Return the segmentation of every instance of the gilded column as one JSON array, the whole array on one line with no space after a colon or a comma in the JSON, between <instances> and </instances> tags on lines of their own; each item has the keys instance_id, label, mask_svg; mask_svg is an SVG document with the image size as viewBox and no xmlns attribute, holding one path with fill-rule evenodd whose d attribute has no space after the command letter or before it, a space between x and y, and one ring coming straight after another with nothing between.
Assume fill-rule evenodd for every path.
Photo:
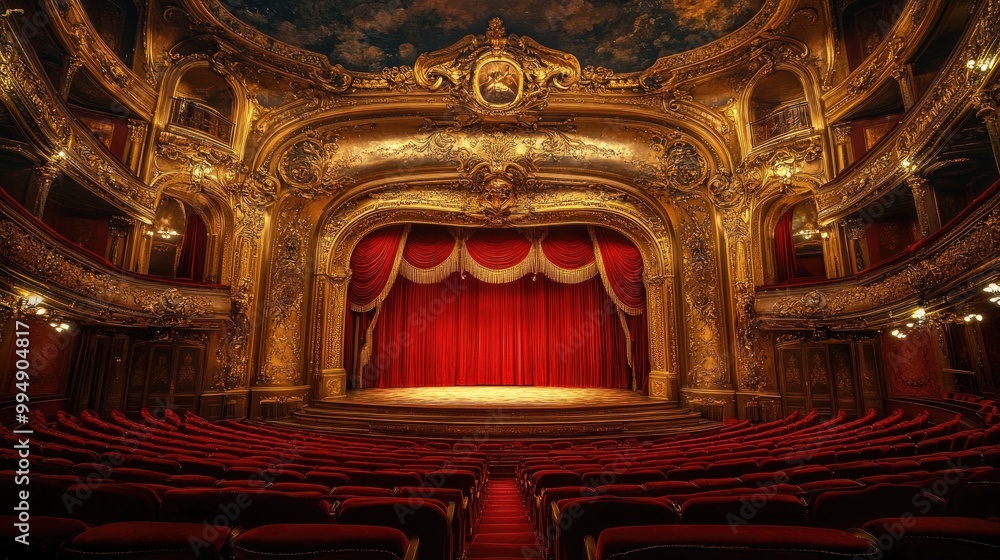
<instances>
[{"instance_id":1,"label":"gilded column","mask_svg":"<svg viewBox=\"0 0 1000 560\"><path fill-rule=\"evenodd\" d=\"M935 198L930 182L925 178L918 175L911 175L906 181L913 194L914 203L920 231L922 239L928 236L933 232L940 228L940 221L936 207Z\"/></svg>"},{"instance_id":2,"label":"gilded column","mask_svg":"<svg viewBox=\"0 0 1000 560\"><path fill-rule=\"evenodd\" d=\"M864 249L864 243L866 227L859 218L844 219L841 223L844 230L848 245L848 249L853 268L855 273L861 272L867 268L867 261Z\"/></svg>"},{"instance_id":3,"label":"gilded column","mask_svg":"<svg viewBox=\"0 0 1000 560\"><path fill-rule=\"evenodd\" d=\"M60 94L63 99L64 100L68 99L72 86L75 75L83 63L81 58L77 56L71 56L68 60L65 74L60 89Z\"/></svg>"},{"instance_id":4,"label":"gilded column","mask_svg":"<svg viewBox=\"0 0 1000 560\"><path fill-rule=\"evenodd\" d=\"M39 218L42 218L49 193L52 184L59 174L59 170L55 167L50 165L45 165L40 167L36 168L35 184L36 188L35 200L33 206L33 214Z\"/></svg>"},{"instance_id":5,"label":"gilded column","mask_svg":"<svg viewBox=\"0 0 1000 560\"><path fill-rule=\"evenodd\" d=\"M350 278L350 271L344 271L338 274L332 275L321 274L317 276L318 290L322 292L322 297L316 299L324 301L324 322L320 370L320 381L317 394L319 399L333 398L346 396L347 380L347 372L343 365L344 331L345 312L347 305L347 290Z\"/></svg>"},{"instance_id":6,"label":"gilded column","mask_svg":"<svg viewBox=\"0 0 1000 560\"><path fill-rule=\"evenodd\" d=\"M118 266L123 266L123 260L124 250L128 236L134 225L134 221L126 216L114 215L109 220L109 235L111 238L111 247L109 255L109 260L114 264Z\"/></svg>"},{"instance_id":7,"label":"gilded column","mask_svg":"<svg viewBox=\"0 0 1000 560\"><path fill-rule=\"evenodd\" d=\"M998 168L1000 168L1000 86L995 86L990 90L977 93L973 98L973 103L977 111L977 116L983 120L986 126L990 140L994 157Z\"/></svg>"},{"instance_id":8,"label":"gilded column","mask_svg":"<svg viewBox=\"0 0 1000 560\"><path fill-rule=\"evenodd\" d=\"M647 300L646 304L649 326L649 350L650 368L648 384L648 395L652 398L674 401L678 400L677 385L677 372L669 367L671 360L670 335L667 323L670 317L666 315L666 301L672 297L673 282L671 277L659 275L647 275L644 279Z\"/></svg>"},{"instance_id":9,"label":"gilded column","mask_svg":"<svg viewBox=\"0 0 1000 560\"><path fill-rule=\"evenodd\" d=\"M835 124L831 126L834 137L834 142L836 151L834 161L836 168L836 173L838 173L851 164L851 122Z\"/></svg>"},{"instance_id":10,"label":"gilded column","mask_svg":"<svg viewBox=\"0 0 1000 560\"><path fill-rule=\"evenodd\" d=\"M139 167L141 164L141 152L144 145L144 138L149 125L145 121L137 119L128 119L127 123L128 131L128 140L129 142L127 155L125 163L130 166L131 170L135 173L139 173Z\"/></svg>"},{"instance_id":11,"label":"gilded column","mask_svg":"<svg viewBox=\"0 0 1000 560\"><path fill-rule=\"evenodd\" d=\"M908 110L915 105L917 98L915 86L912 73L912 69L910 65L901 65L893 70L892 75L896 80L899 86L902 99L905 110Z\"/></svg>"}]
</instances>

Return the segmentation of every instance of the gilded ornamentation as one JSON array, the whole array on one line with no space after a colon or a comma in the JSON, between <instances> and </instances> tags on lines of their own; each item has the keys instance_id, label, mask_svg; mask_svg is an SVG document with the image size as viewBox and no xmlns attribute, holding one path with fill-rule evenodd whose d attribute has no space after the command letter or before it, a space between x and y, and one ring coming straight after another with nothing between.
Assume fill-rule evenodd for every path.
<instances>
[{"instance_id":1,"label":"gilded ornamentation","mask_svg":"<svg viewBox=\"0 0 1000 560\"><path fill-rule=\"evenodd\" d=\"M543 47L529 38L507 35L501 20L495 17L490 23L485 37L467 37L451 47L436 52L421 54L414 66L413 75L417 84L433 91L444 90L455 96L458 105L468 108L481 115L497 117L544 109L551 89L565 90L579 82L581 72L579 64L574 56Z\"/></svg>"}]
</instances>

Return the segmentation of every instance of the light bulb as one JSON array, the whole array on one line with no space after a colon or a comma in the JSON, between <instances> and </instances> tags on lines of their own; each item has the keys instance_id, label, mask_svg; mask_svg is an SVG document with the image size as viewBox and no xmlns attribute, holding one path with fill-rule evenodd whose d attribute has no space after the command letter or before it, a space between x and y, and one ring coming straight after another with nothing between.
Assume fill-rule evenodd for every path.
<instances>
[{"instance_id":1,"label":"light bulb","mask_svg":"<svg viewBox=\"0 0 1000 560\"><path fill-rule=\"evenodd\" d=\"M41 316L46 314L48 310L44 307L38 307L36 311L36 315Z\"/></svg>"},{"instance_id":2,"label":"light bulb","mask_svg":"<svg viewBox=\"0 0 1000 560\"><path fill-rule=\"evenodd\" d=\"M974 59L969 59L966 64L967 68L971 69L974 68L976 63Z\"/></svg>"}]
</instances>

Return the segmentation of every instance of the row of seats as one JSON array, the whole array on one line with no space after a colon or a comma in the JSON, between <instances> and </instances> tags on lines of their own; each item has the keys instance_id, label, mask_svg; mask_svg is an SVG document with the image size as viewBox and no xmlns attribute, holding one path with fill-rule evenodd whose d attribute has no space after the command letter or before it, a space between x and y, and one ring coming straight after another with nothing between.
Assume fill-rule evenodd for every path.
<instances>
[{"instance_id":1,"label":"row of seats","mask_svg":"<svg viewBox=\"0 0 1000 560\"><path fill-rule=\"evenodd\" d=\"M196 523L232 527L236 533L292 523L301 526L361 525L394 529L421 546L421 560L450 560L461 558L480 518L482 493L489 476L488 461L480 453L399 440L319 434L240 423L212 424L190 413L181 418L169 411L161 418L145 410L139 423L116 413L106 420L86 411L77 417L60 412L52 423L37 413L30 423L38 444L30 459L32 519L62 519L58 524L79 523L95 527L86 533L94 543L112 533L92 532L97 528L135 522L177 526ZM14 496L20 488L11 470L0 473L3 495ZM109 538L101 541L108 554L119 552L124 540ZM0 436L12 444L17 437L7 429ZM57 543L41 541L43 548L57 550ZM11 444L2 453L14 458Z\"/></svg>"},{"instance_id":2,"label":"row of seats","mask_svg":"<svg viewBox=\"0 0 1000 560\"><path fill-rule=\"evenodd\" d=\"M947 392L941 397L947 402L953 405L958 406L982 418L985 424L990 425L995 425L1000 424L1000 402L994 399L973 395Z\"/></svg>"},{"instance_id":3,"label":"row of seats","mask_svg":"<svg viewBox=\"0 0 1000 560\"><path fill-rule=\"evenodd\" d=\"M399 530L371 525L273 524L242 532L223 525L135 521L113 523L91 528L77 520L54 517L35 517L31 523L31 537L29 546L12 544L16 530L14 517L1 517L3 543L0 550L8 558L42 559L47 558L87 559L100 558L169 560L175 558L198 558L204 560L271 560L293 556L361 560L417 560L420 544L419 538L409 538Z\"/></svg>"},{"instance_id":4,"label":"row of seats","mask_svg":"<svg viewBox=\"0 0 1000 560\"><path fill-rule=\"evenodd\" d=\"M820 528L803 528L790 531L786 527L766 525L727 526L721 525L659 525L639 527L615 527L602 532L597 540L587 536L585 559L590 560L660 560L667 558L690 560L739 560L758 559L779 560L908 559L934 559L991 560L997 558L1000 551L1000 519L987 520L953 517L892 517L873 520L854 532Z\"/></svg>"},{"instance_id":5,"label":"row of seats","mask_svg":"<svg viewBox=\"0 0 1000 560\"><path fill-rule=\"evenodd\" d=\"M872 413L850 422L842 414L821 423L814 414L753 426L736 426L711 435L663 440L636 449L552 451L548 456L523 458L518 465L516 479L541 541L541 553L559 560L583 558L589 537L596 540L611 528L656 525L678 526L667 533L685 538L722 525L727 532L735 528L796 526L795 534L808 530L839 531L857 530L876 519L910 515L984 519L1000 516L1000 428L960 430L960 416L938 425L929 425L926 413L907 420L899 410L880 420ZM622 532L622 538L647 529ZM642 539L635 540L636 549L643 549ZM972 525L995 530L996 525Z\"/></svg>"}]
</instances>

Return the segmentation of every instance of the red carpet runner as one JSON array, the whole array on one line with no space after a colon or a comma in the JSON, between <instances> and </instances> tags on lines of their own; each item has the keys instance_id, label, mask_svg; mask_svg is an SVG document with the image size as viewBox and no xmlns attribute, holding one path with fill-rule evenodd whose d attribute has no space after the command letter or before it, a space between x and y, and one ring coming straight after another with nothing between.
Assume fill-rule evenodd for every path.
<instances>
[{"instance_id":1,"label":"red carpet runner","mask_svg":"<svg viewBox=\"0 0 1000 560\"><path fill-rule=\"evenodd\" d=\"M507 558L529 558L541 556L537 550L534 531L513 480L509 479L497 480L489 480L486 489L486 498L483 505L484 513L476 535L469 549L468 558L477 560Z\"/></svg>"}]
</instances>

